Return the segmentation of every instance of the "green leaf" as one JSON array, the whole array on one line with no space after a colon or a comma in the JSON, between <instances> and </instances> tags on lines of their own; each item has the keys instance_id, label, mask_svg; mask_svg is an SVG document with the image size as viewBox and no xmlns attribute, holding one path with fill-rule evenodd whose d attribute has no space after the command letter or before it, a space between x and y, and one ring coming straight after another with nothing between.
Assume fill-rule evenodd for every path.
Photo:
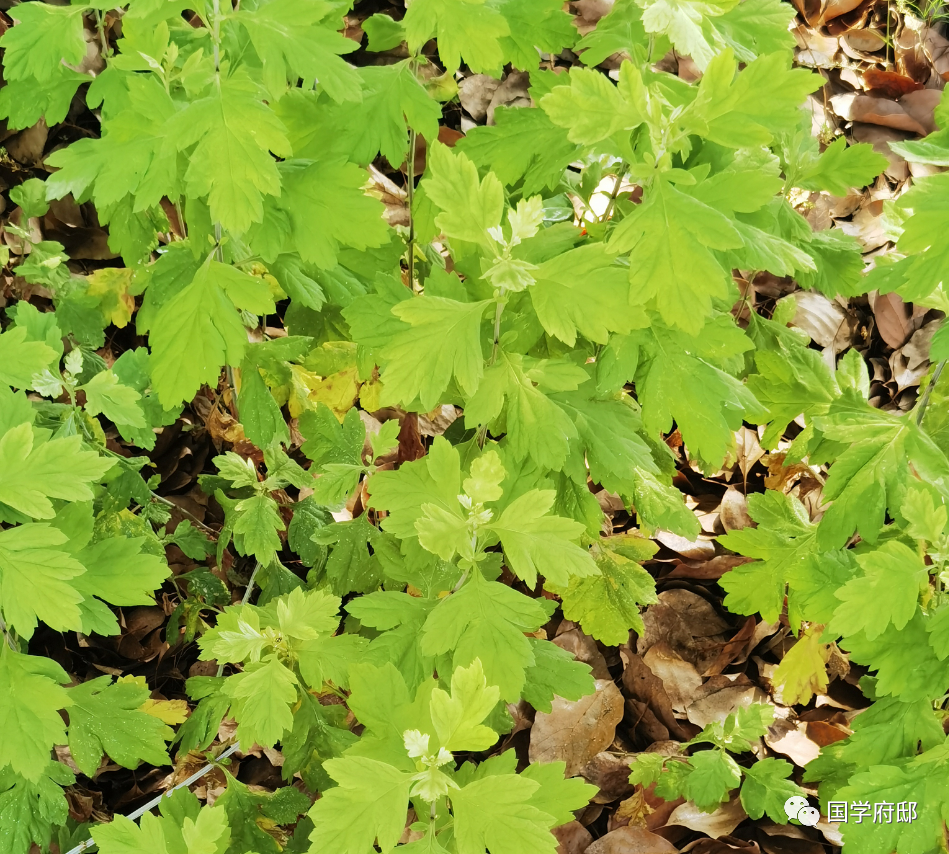
<instances>
[{"instance_id":1,"label":"green leaf","mask_svg":"<svg viewBox=\"0 0 949 854\"><path fill-rule=\"evenodd\" d=\"M685 781L684 795L701 809L709 812L728 799L731 790L737 787L741 780L741 771L735 760L724 751L712 749L694 754L689 761L693 769Z\"/></svg>"},{"instance_id":2,"label":"green leaf","mask_svg":"<svg viewBox=\"0 0 949 854\"><path fill-rule=\"evenodd\" d=\"M241 382L238 400L241 421L247 438L259 448L267 447L274 443L289 444L290 436L289 431L280 409L264 381L257 365L245 358L241 364Z\"/></svg>"},{"instance_id":3,"label":"green leaf","mask_svg":"<svg viewBox=\"0 0 949 854\"><path fill-rule=\"evenodd\" d=\"M549 831L556 821L553 816L531 805L530 801L539 787L538 782L522 775L494 774L472 782L457 791L453 791L451 796L455 826L455 839L459 854L483 854L487 848L493 854L516 854L527 851L552 854L556 851L557 841Z\"/></svg>"},{"instance_id":4,"label":"green leaf","mask_svg":"<svg viewBox=\"0 0 949 854\"><path fill-rule=\"evenodd\" d=\"M614 85L608 77L597 71L577 66L570 71L568 85L557 86L542 98L540 105L555 125L568 129L568 139L576 144L591 145L606 139L621 130L632 131L646 120L646 92L639 70L631 63L623 63L620 68L619 86Z\"/></svg>"},{"instance_id":5,"label":"green leaf","mask_svg":"<svg viewBox=\"0 0 949 854\"><path fill-rule=\"evenodd\" d=\"M101 854L182 854L223 854L231 837L224 809L205 807L191 815L157 817L149 813L144 814L139 827L124 816L117 815L111 823L98 825L90 831ZM171 813L171 809L163 803L162 810Z\"/></svg>"},{"instance_id":6,"label":"green leaf","mask_svg":"<svg viewBox=\"0 0 949 854\"><path fill-rule=\"evenodd\" d=\"M645 52L648 40L642 21L642 11L636 0L616 0L609 12L597 22L595 29L585 35L576 45L581 61L588 66L598 66L612 54L621 53L632 58L637 48Z\"/></svg>"},{"instance_id":7,"label":"green leaf","mask_svg":"<svg viewBox=\"0 0 949 854\"><path fill-rule=\"evenodd\" d=\"M232 532L241 538L241 552L246 555L253 555L262 566L269 566L275 558L276 552L282 547L279 532L286 529L276 502L270 495L255 495L249 498L239 501L234 507Z\"/></svg>"},{"instance_id":8,"label":"green leaf","mask_svg":"<svg viewBox=\"0 0 949 854\"><path fill-rule=\"evenodd\" d=\"M367 49L372 52L379 52L386 51L399 46L405 39L405 32L402 23L383 13L375 13L362 22L362 26L369 39Z\"/></svg>"},{"instance_id":9,"label":"green leaf","mask_svg":"<svg viewBox=\"0 0 949 854\"><path fill-rule=\"evenodd\" d=\"M847 636L862 631L868 640L873 640L883 633L891 623L897 629L902 629L916 612L919 598L929 587L929 573L916 553L902 543L891 541L872 552L856 555L856 561L863 572L834 593L841 602L829 627L835 632Z\"/></svg>"},{"instance_id":10,"label":"green leaf","mask_svg":"<svg viewBox=\"0 0 949 854\"><path fill-rule=\"evenodd\" d=\"M312 567L325 561L328 551L325 546L317 543L311 538L317 531L333 523L333 518L329 510L319 505L309 497L293 505L293 517L288 527L288 545L298 555L305 566Z\"/></svg>"},{"instance_id":11,"label":"green leaf","mask_svg":"<svg viewBox=\"0 0 949 854\"><path fill-rule=\"evenodd\" d=\"M273 747L293 726L291 707L298 699L298 683L295 675L279 661L276 655L269 655L261 661L248 665L243 672L229 677L224 688L224 693L231 699L233 716L238 721L237 738L246 744L259 744L265 747Z\"/></svg>"},{"instance_id":12,"label":"green leaf","mask_svg":"<svg viewBox=\"0 0 949 854\"><path fill-rule=\"evenodd\" d=\"M37 444L37 435L31 424L20 424L5 433L0 439L0 502L36 518L53 518L54 510L48 498L56 498L73 501L86 501L94 496L88 484L97 482L113 465L110 460L100 458L96 452L84 449L79 436L53 439L41 444Z\"/></svg>"},{"instance_id":13,"label":"green leaf","mask_svg":"<svg viewBox=\"0 0 949 854\"><path fill-rule=\"evenodd\" d=\"M99 209L105 210L131 197L130 208L135 214L158 205L164 196L177 197L181 190L172 120L176 112L175 102L155 76L129 75L122 78L128 103L119 112L105 112L101 138L85 138L51 154L50 163L60 168L46 182L48 199L61 198L71 193L78 198L89 193Z\"/></svg>"},{"instance_id":14,"label":"green leaf","mask_svg":"<svg viewBox=\"0 0 949 854\"><path fill-rule=\"evenodd\" d=\"M332 759L325 763L326 770L339 785L324 792L308 814L315 826L309 838L317 849L337 852L341 854L362 854L371 849L377 840L382 851L391 851L403 833L412 775L384 762L357 756L350 756L343 759Z\"/></svg>"},{"instance_id":15,"label":"green leaf","mask_svg":"<svg viewBox=\"0 0 949 854\"><path fill-rule=\"evenodd\" d=\"M572 542L579 537L584 527L580 522L549 514L557 494L552 490L532 490L512 501L496 521L492 521L487 527L500 538L506 559L512 571L530 587L536 585L538 570L542 570L550 583L562 586L569 584L571 578L598 575L597 566L587 550Z\"/></svg>"},{"instance_id":16,"label":"green leaf","mask_svg":"<svg viewBox=\"0 0 949 854\"><path fill-rule=\"evenodd\" d=\"M730 277L709 250L735 249L744 245L741 236L726 216L680 191L667 181L657 181L641 204L617 226L608 243L610 250L617 253L632 252L637 262L630 267L631 300L638 304L654 301L664 321L694 334L700 330L706 316L711 313L712 299L724 297Z\"/></svg>"},{"instance_id":17,"label":"green leaf","mask_svg":"<svg viewBox=\"0 0 949 854\"><path fill-rule=\"evenodd\" d=\"M344 157L353 163L369 164L381 153L395 168L403 162L407 153L410 127L427 140L436 140L441 112L438 104L428 93L414 72L410 59L390 65L373 66L356 69L362 84L363 97L361 102L334 105L309 93L294 91L278 106L277 113L287 125L296 156L321 160L333 155ZM392 18L378 13L362 23L364 27L376 19L393 23ZM404 37L399 24L395 24L396 30L393 36L401 42ZM311 115L320 125L307 120Z\"/></svg>"},{"instance_id":18,"label":"green leaf","mask_svg":"<svg viewBox=\"0 0 949 854\"><path fill-rule=\"evenodd\" d=\"M463 58L472 71L479 73L500 72L504 57L500 40L511 33L508 24L497 8L488 5L485 0L419 0L407 10L403 23L410 51L416 53L432 36L436 38L439 55L447 72L452 73L458 69Z\"/></svg>"},{"instance_id":19,"label":"green leaf","mask_svg":"<svg viewBox=\"0 0 949 854\"><path fill-rule=\"evenodd\" d=\"M332 507L341 507L346 501L358 484L363 471L362 452L367 432L356 408L349 409L341 425L333 413L326 405L321 403L316 410L305 411L299 418L299 429L305 440L302 450L313 463L312 471L321 473L314 484L313 501Z\"/></svg>"},{"instance_id":20,"label":"green leaf","mask_svg":"<svg viewBox=\"0 0 949 854\"><path fill-rule=\"evenodd\" d=\"M32 782L12 771L8 766L0 770L0 845L12 854L28 854L33 842L42 845L48 845L54 827L65 825L68 815L68 805L62 787L75 783L75 777L66 767L57 761L49 763L38 781Z\"/></svg>"},{"instance_id":21,"label":"green leaf","mask_svg":"<svg viewBox=\"0 0 949 854\"><path fill-rule=\"evenodd\" d=\"M360 597L347 604L347 611L363 625L381 631L379 635L371 640L367 658L382 665L388 662L396 667L407 685L414 687L420 685L433 672L432 655L423 655L419 646L423 625L438 601L390 591L378 591Z\"/></svg>"},{"instance_id":22,"label":"green leaf","mask_svg":"<svg viewBox=\"0 0 949 854\"><path fill-rule=\"evenodd\" d=\"M224 791L215 802L213 809L225 812L230 833L230 844L224 854L243 854L248 851L253 851L257 854L279 854L283 849L276 839L264 829L273 825L294 823L300 814L306 812L311 804L309 798L297 789L290 787L280 788L273 792L263 793L251 790L224 769L227 786Z\"/></svg>"},{"instance_id":23,"label":"green leaf","mask_svg":"<svg viewBox=\"0 0 949 854\"><path fill-rule=\"evenodd\" d=\"M930 643L927 630L933 621L918 611L901 630L889 625L883 633L871 640L861 633L849 636L840 645L851 654L851 660L864 665L877 674L874 690L877 696L894 696L905 702L921 699L931 700L941 696L949 686L949 662L940 661Z\"/></svg>"},{"instance_id":24,"label":"green leaf","mask_svg":"<svg viewBox=\"0 0 949 854\"><path fill-rule=\"evenodd\" d=\"M869 143L848 144L845 137L841 136L828 146L818 160L805 170L796 180L796 184L805 189L824 191L837 196L846 196L853 187L863 187L871 184L874 178L886 168L888 160L881 154L876 152Z\"/></svg>"},{"instance_id":25,"label":"green leaf","mask_svg":"<svg viewBox=\"0 0 949 854\"><path fill-rule=\"evenodd\" d=\"M87 383L80 387L86 394L86 411L93 416L103 414L115 424L136 428L142 428L146 426L145 416L140 405L141 394L120 382L112 370L99 372Z\"/></svg>"},{"instance_id":26,"label":"green leaf","mask_svg":"<svg viewBox=\"0 0 949 854\"><path fill-rule=\"evenodd\" d=\"M733 48L739 61L749 62L762 55L793 50L795 43L790 31L793 15L786 5L778 0L745 0L721 15L706 20L705 25L716 34L717 40Z\"/></svg>"},{"instance_id":27,"label":"green leaf","mask_svg":"<svg viewBox=\"0 0 949 854\"><path fill-rule=\"evenodd\" d=\"M749 496L749 512L760 526L730 532L718 540L726 548L757 560L731 569L719 582L727 593L725 605L735 613L749 614L760 613L765 620L777 620L783 608L786 584L790 584L789 615L794 625L801 619L822 623L828 622L839 603L832 595L833 590L849 579L851 573L834 554L821 548L816 526L811 523L806 508L794 497L770 490L762 494Z\"/></svg>"},{"instance_id":28,"label":"green leaf","mask_svg":"<svg viewBox=\"0 0 949 854\"><path fill-rule=\"evenodd\" d=\"M435 504L446 510L451 510L457 506L462 486L460 452L443 437L436 437L428 454L419 460L403 464L397 472L379 472L370 479L371 506L389 512L382 524L383 529L404 540L417 535L416 523L423 513L423 505Z\"/></svg>"},{"instance_id":29,"label":"green leaf","mask_svg":"<svg viewBox=\"0 0 949 854\"><path fill-rule=\"evenodd\" d=\"M576 343L577 333L600 344L606 343L610 332L628 333L635 323L633 312L628 306L629 285L627 269L614 263L603 244L591 244L567 252L543 264L534 275L536 282L530 289L530 297L539 320L545 331L571 347Z\"/></svg>"},{"instance_id":30,"label":"green leaf","mask_svg":"<svg viewBox=\"0 0 949 854\"><path fill-rule=\"evenodd\" d=\"M808 95L822 85L820 76L806 69L791 69L791 52L773 53L756 59L736 74L737 64L733 49L727 48L710 61L698 88L690 119L694 116L696 132L710 141L736 149L768 144L778 132L791 132L799 121L798 107ZM762 100L759 93L768 90L769 98Z\"/></svg>"},{"instance_id":31,"label":"green leaf","mask_svg":"<svg viewBox=\"0 0 949 854\"><path fill-rule=\"evenodd\" d=\"M361 97L359 78L354 68L338 57L357 49L358 45L338 32L333 22L325 19L336 12L332 4L325 2L313 3L306 0L270 0L251 10L242 9L233 16L244 25L262 63L264 84L276 99L286 91L288 82L295 85L297 78L316 79L334 100L359 101Z\"/></svg>"},{"instance_id":32,"label":"green leaf","mask_svg":"<svg viewBox=\"0 0 949 854\"><path fill-rule=\"evenodd\" d=\"M691 454L707 466L717 466L733 444L735 432L746 418L753 421L764 417L764 411L747 386L714 364L715 332L710 323L697 338L676 331L653 327L654 344L647 352L650 358L643 359L637 371L637 389L643 410L643 420L647 433L670 432L674 420L681 432ZM733 350L751 349L751 342L741 336Z\"/></svg>"},{"instance_id":33,"label":"green leaf","mask_svg":"<svg viewBox=\"0 0 949 854\"><path fill-rule=\"evenodd\" d=\"M381 569L377 558L369 553L368 546L381 535L364 514L351 521L329 524L317 530L312 536L313 541L320 544L333 546L324 571L332 589L337 595L345 595L354 592L366 593L377 588L381 580Z\"/></svg>"},{"instance_id":34,"label":"green leaf","mask_svg":"<svg viewBox=\"0 0 949 854\"><path fill-rule=\"evenodd\" d=\"M501 39L506 61L511 63L515 68L527 70L536 68L539 63L538 51L545 53L558 54L575 41L577 33L571 16L565 12L557 0L503 0L498 7L508 23L510 35Z\"/></svg>"},{"instance_id":35,"label":"green leaf","mask_svg":"<svg viewBox=\"0 0 949 854\"><path fill-rule=\"evenodd\" d=\"M564 616L581 624L586 633L608 645L615 645L627 642L631 629L641 635L644 629L640 613L642 606L658 601L654 579L639 564L605 547L596 558L596 564L600 571L599 575L571 580L569 586L560 591ZM645 559L656 551L650 541L643 539Z\"/></svg>"},{"instance_id":36,"label":"green leaf","mask_svg":"<svg viewBox=\"0 0 949 854\"><path fill-rule=\"evenodd\" d=\"M490 172L479 181L478 171L473 162L463 153L455 154L446 145L434 144L428 152L427 176L422 184L428 199L442 211L435 218L435 225L448 237L481 244L486 241L488 230L500 226L504 205L503 189L499 180Z\"/></svg>"},{"instance_id":37,"label":"green leaf","mask_svg":"<svg viewBox=\"0 0 949 854\"><path fill-rule=\"evenodd\" d=\"M841 547L856 530L867 542L876 543L888 508L895 512L909 478L908 460L917 467L922 476L945 483L949 472L949 460L916 425L913 419L894 415L871 407L859 393L849 388L831 406L827 415L815 419L815 426L831 439L844 444L844 449L832 467L823 491L824 500L833 502L821 521L820 536L823 546Z\"/></svg>"},{"instance_id":38,"label":"green leaf","mask_svg":"<svg viewBox=\"0 0 949 854\"><path fill-rule=\"evenodd\" d=\"M191 399L203 384L216 385L222 365L239 365L247 344L247 336L241 320L239 308L266 315L275 309L266 281L208 257L187 285L162 304L151 323L149 342L152 348L151 370L154 386L163 405L170 406Z\"/></svg>"},{"instance_id":39,"label":"green leaf","mask_svg":"<svg viewBox=\"0 0 949 854\"><path fill-rule=\"evenodd\" d=\"M523 178L523 192L526 197L546 188L554 190L566 168L577 158L579 146L569 141L566 130L554 124L543 110L499 107L494 111L495 125L473 127L456 146L457 150L465 154L477 165L489 169L504 185L514 185Z\"/></svg>"},{"instance_id":40,"label":"green leaf","mask_svg":"<svg viewBox=\"0 0 949 854\"><path fill-rule=\"evenodd\" d=\"M892 821L884 821L886 813L882 813L878 822L871 821L872 814L860 822L853 819L842 825L845 846L851 850L875 854L886 854L896 851L913 854L938 850L943 836L946 807L949 798L946 771L949 760L945 744L940 744L902 766L880 765L853 776L845 787L837 792L835 798L849 802L893 804ZM900 822L895 807L915 803L914 820L904 813Z\"/></svg>"},{"instance_id":41,"label":"green leaf","mask_svg":"<svg viewBox=\"0 0 949 854\"><path fill-rule=\"evenodd\" d=\"M31 637L39 619L55 630L79 629L81 622L79 605L84 598L72 581L85 572L85 568L61 547L69 541L65 534L45 523L26 524L0 531L0 606L6 623L26 638Z\"/></svg>"},{"instance_id":42,"label":"green leaf","mask_svg":"<svg viewBox=\"0 0 949 854\"><path fill-rule=\"evenodd\" d=\"M385 399L406 404L419 399L425 411L436 407L453 377L467 394L473 394L482 378L484 361L481 345L481 320L490 301L464 303L440 297L421 296L393 306L392 313L411 327L396 335L381 352L388 363L382 375Z\"/></svg>"},{"instance_id":43,"label":"green leaf","mask_svg":"<svg viewBox=\"0 0 949 854\"><path fill-rule=\"evenodd\" d=\"M804 250L812 257L816 265L815 273L801 268L797 277L803 287L816 289L832 298L838 295L852 296L864 291L862 249L860 243L853 237L836 228L832 230L814 233Z\"/></svg>"},{"instance_id":44,"label":"green leaf","mask_svg":"<svg viewBox=\"0 0 949 854\"><path fill-rule=\"evenodd\" d=\"M113 684L110 676L103 676L83 683L69 690L69 697L72 703L69 709L69 747L76 764L85 775L92 777L97 772L103 753L120 765L134 769L142 761L158 766L171 764L164 744L174 736L173 731L156 717L141 710L141 706L149 699L149 689L132 682L118 682Z\"/></svg>"},{"instance_id":45,"label":"green leaf","mask_svg":"<svg viewBox=\"0 0 949 854\"><path fill-rule=\"evenodd\" d=\"M452 673L450 695L436 686L431 695L431 715L440 746L450 751L480 751L489 749L497 740L497 734L482 722L497 705L500 694L496 687L487 685L480 659L475 659L468 668L458 667Z\"/></svg>"},{"instance_id":46,"label":"green leaf","mask_svg":"<svg viewBox=\"0 0 949 854\"><path fill-rule=\"evenodd\" d=\"M453 667L467 667L477 659L481 661L488 684L497 685L505 702L514 702L519 698L525 682L524 670L535 662L531 646L524 634L534 631L547 621L547 612L538 602L502 584L485 580L476 571L462 588L441 600L425 621L421 642L421 651L427 655L439 655L451 652Z\"/></svg>"},{"instance_id":47,"label":"green leaf","mask_svg":"<svg viewBox=\"0 0 949 854\"><path fill-rule=\"evenodd\" d=\"M262 99L263 91L244 69L238 69L222 79L219 87L212 87L210 95L194 102L176 114L169 129L180 152L195 146L190 154L185 179L188 196L207 197L212 219L231 231L242 232L263 218L263 196L280 194L281 185L279 173L270 152L281 157L290 157L291 151L283 126Z\"/></svg>"},{"instance_id":48,"label":"green leaf","mask_svg":"<svg viewBox=\"0 0 949 854\"><path fill-rule=\"evenodd\" d=\"M288 160L279 165L281 188L279 200L269 201L266 207L269 222L279 221L282 215L289 224L290 247L298 252L303 261L328 269L336 264L341 245L360 250L382 246L389 240L390 235L385 222L381 203L364 192L366 172L354 164L337 159L314 162L306 160Z\"/></svg>"},{"instance_id":49,"label":"green leaf","mask_svg":"<svg viewBox=\"0 0 949 854\"><path fill-rule=\"evenodd\" d=\"M793 765L783 760L767 757L757 761L744 770L744 778L740 794L742 805L749 816L756 820L767 814L772 821L783 824L787 822L787 815L784 809L785 802L788 798L802 795L802 790L788 779L793 770Z\"/></svg>"},{"instance_id":50,"label":"green leaf","mask_svg":"<svg viewBox=\"0 0 949 854\"><path fill-rule=\"evenodd\" d=\"M496 361L486 371L475 393L468 401L465 411L466 426L472 428L482 425L490 425L503 414L507 443L516 459L521 459L530 456L540 467L557 470L563 468L569 449L569 441L578 438L577 430L567 413L535 385L533 379L529 374L523 357L500 350Z\"/></svg>"},{"instance_id":51,"label":"green leaf","mask_svg":"<svg viewBox=\"0 0 949 854\"><path fill-rule=\"evenodd\" d=\"M594 692L595 686L589 665L574 659L573 655L548 641L539 639L531 639L530 643L534 657L534 664L527 668L525 675L525 683L522 693L523 698L538 711L550 713L552 709L552 701L555 695L571 701L577 700Z\"/></svg>"},{"instance_id":52,"label":"green leaf","mask_svg":"<svg viewBox=\"0 0 949 854\"><path fill-rule=\"evenodd\" d=\"M32 78L41 83L48 81L56 75L61 64L78 65L86 54L86 44L83 35L82 6L55 6L43 3L26 5L11 10L11 17L17 22L16 26L7 29L0 39L0 47L4 48L4 71L6 80L21 80Z\"/></svg>"},{"instance_id":53,"label":"green leaf","mask_svg":"<svg viewBox=\"0 0 949 854\"><path fill-rule=\"evenodd\" d=\"M4 758L4 764L32 783L40 782L49 763L52 745L65 743L65 726L58 710L72 706L72 700L61 685L71 681L60 666L50 659L44 657L23 655L12 652L4 642L0 651L0 689L5 700L0 706L0 753Z\"/></svg>"},{"instance_id":54,"label":"green leaf","mask_svg":"<svg viewBox=\"0 0 949 854\"><path fill-rule=\"evenodd\" d=\"M109 627L109 633L119 634L119 626L113 614L92 597L97 597L113 605L123 606L154 605L154 592L171 573L165 559L147 552L147 541L145 537L117 536L99 540L76 551L74 556L85 568L85 572L71 581L72 586L85 598L80 604L84 630L88 629L87 622L95 615L102 618ZM104 625L99 623L98 632L102 632Z\"/></svg>"},{"instance_id":55,"label":"green leaf","mask_svg":"<svg viewBox=\"0 0 949 854\"><path fill-rule=\"evenodd\" d=\"M13 327L0 335L0 382L22 389L32 388L35 375L41 374L57 360L57 353L42 341L29 341L27 329L21 327Z\"/></svg>"}]
</instances>

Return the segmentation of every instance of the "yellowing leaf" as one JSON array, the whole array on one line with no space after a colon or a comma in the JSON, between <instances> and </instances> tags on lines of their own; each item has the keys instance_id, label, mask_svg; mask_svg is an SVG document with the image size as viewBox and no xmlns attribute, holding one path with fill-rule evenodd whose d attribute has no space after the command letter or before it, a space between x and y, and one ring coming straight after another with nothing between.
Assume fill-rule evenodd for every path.
<instances>
[{"instance_id":1,"label":"yellowing leaf","mask_svg":"<svg viewBox=\"0 0 949 854\"><path fill-rule=\"evenodd\" d=\"M824 627L813 625L806 629L798 641L787 653L774 672L772 681L775 688L780 690L783 702L789 705L804 704L809 702L814 694L824 692L828 686L828 676L826 670L827 651L829 647L819 642Z\"/></svg>"},{"instance_id":2,"label":"yellowing leaf","mask_svg":"<svg viewBox=\"0 0 949 854\"><path fill-rule=\"evenodd\" d=\"M345 369L324 378L298 365L290 365L291 379L288 406L291 417L299 417L303 412L316 409L319 403L323 403L332 410L337 419L342 422L345 415L355 404L360 395L360 385L355 367Z\"/></svg>"},{"instance_id":3,"label":"yellowing leaf","mask_svg":"<svg viewBox=\"0 0 949 854\"><path fill-rule=\"evenodd\" d=\"M128 293L133 271L129 268L101 268L88 276L88 294L100 299L100 308L105 316L113 324L119 328L124 328L130 320L135 309L135 299Z\"/></svg>"},{"instance_id":4,"label":"yellowing leaf","mask_svg":"<svg viewBox=\"0 0 949 854\"><path fill-rule=\"evenodd\" d=\"M188 719L190 711L186 700L160 700L148 699L139 709L145 713L157 718L166 724L171 725L184 723Z\"/></svg>"}]
</instances>

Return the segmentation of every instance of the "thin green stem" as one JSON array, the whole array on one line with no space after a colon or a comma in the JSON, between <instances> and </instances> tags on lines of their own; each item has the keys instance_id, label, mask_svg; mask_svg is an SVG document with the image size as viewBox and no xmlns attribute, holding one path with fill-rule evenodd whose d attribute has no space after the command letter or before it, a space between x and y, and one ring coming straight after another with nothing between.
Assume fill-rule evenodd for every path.
<instances>
[{"instance_id":1,"label":"thin green stem","mask_svg":"<svg viewBox=\"0 0 949 854\"><path fill-rule=\"evenodd\" d=\"M409 220L408 258L407 262L408 270L408 283L410 288L414 290L415 260L415 247L416 237L414 217L415 169L415 163L417 144L417 135L415 129L410 129L408 160L406 166L406 179L407 201Z\"/></svg>"},{"instance_id":2,"label":"thin green stem","mask_svg":"<svg viewBox=\"0 0 949 854\"><path fill-rule=\"evenodd\" d=\"M499 300L496 304L496 309L494 321L494 327L492 351L488 364L490 366L494 364L497 358L499 347L501 318L504 308L504 303Z\"/></svg>"},{"instance_id":3,"label":"thin green stem","mask_svg":"<svg viewBox=\"0 0 949 854\"><path fill-rule=\"evenodd\" d=\"M8 646L16 653L18 650L16 643L9 630L4 620L0 617L0 629Z\"/></svg>"},{"instance_id":4,"label":"thin green stem","mask_svg":"<svg viewBox=\"0 0 949 854\"><path fill-rule=\"evenodd\" d=\"M261 568L260 561L256 562L243 597L241 601L242 606L247 604L253 592L255 581L258 573ZM216 676L221 677L227 663L219 663Z\"/></svg>"},{"instance_id":5,"label":"thin green stem","mask_svg":"<svg viewBox=\"0 0 949 854\"><path fill-rule=\"evenodd\" d=\"M942 360L937 366L922 398L920 402L916 420L917 425L922 425L923 420L926 409L928 407L932 391L946 366L948 360Z\"/></svg>"},{"instance_id":6,"label":"thin green stem","mask_svg":"<svg viewBox=\"0 0 949 854\"><path fill-rule=\"evenodd\" d=\"M488 361L488 366L493 365L496 361L499 349L501 316L504 308L504 304L500 299L496 304L492 350L490 357ZM486 424L480 427L477 436L477 443L479 447L483 447L486 437L488 428Z\"/></svg>"},{"instance_id":7,"label":"thin green stem","mask_svg":"<svg viewBox=\"0 0 949 854\"><path fill-rule=\"evenodd\" d=\"M628 173L628 169L627 164L623 163L620 170L617 174L615 184L608 202L608 206L600 218L600 222L606 222L611 218L620 189L623 182L626 178Z\"/></svg>"},{"instance_id":8,"label":"thin green stem","mask_svg":"<svg viewBox=\"0 0 949 854\"><path fill-rule=\"evenodd\" d=\"M105 31L103 17L103 13L97 9L96 12L96 23L100 42L101 54L103 59L107 60L111 57L112 53Z\"/></svg>"},{"instance_id":9,"label":"thin green stem","mask_svg":"<svg viewBox=\"0 0 949 854\"><path fill-rule=\"evenodd\" d=\"M192 521L198 527L214 537L218 533L201 521L189 511L179 505L149 489L152 499L177 510ZM81 420L77 419L79 425L85 439L100 452L117 460L120 464L127 465L128 461L125 457L98 443L89 432L86 426Z\"/></svg>"}]
</instances>

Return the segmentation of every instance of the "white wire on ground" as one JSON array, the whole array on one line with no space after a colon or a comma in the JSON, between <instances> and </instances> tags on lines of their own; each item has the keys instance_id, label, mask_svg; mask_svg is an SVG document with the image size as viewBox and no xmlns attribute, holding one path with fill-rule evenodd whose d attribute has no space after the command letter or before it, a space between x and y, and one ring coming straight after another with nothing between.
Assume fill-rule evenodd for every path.
<instances>
[{"instance_id":1,"label":"white wire on ground","mask_svg":"<svg viewBox=\"0 0 949 854\"><path fill-rule=\"evenodd\" d=\"M208 764L185 780L148 802L125 817L133 821L139 818L147 812L159 805L164 797L169 797L176 791L182 788L188 787L213 769L216 764ZM83 854L96 843L90 838L70 850L65 854ZM216 762L221 761L240 749L240 743L237 742L225 750L217 757Z\"/></svg>"}]
</instances>

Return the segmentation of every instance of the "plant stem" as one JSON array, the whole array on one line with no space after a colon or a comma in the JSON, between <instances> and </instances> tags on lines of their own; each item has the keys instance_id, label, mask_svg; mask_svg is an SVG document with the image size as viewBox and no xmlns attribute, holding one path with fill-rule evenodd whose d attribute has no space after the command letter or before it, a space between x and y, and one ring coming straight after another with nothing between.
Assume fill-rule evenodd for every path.
<instances>
[{"instance_id":1,"label":"plant stem","mask_svg":"<svg viewBox=\"0 0 949 854\"><path fill-rule=\"evenodd\" d=\"M169 507L176 509L191 520L195 525L209 534L216 537L218 533L201 521L189 511L166 498L158 494L154 490L148 489L153 499ZM99 451L118 460L122 464L127 463L127 459L123 456L102 445L98 444L88 432L84 423L78 422L83 433L84 438Z\"/></svg>"},{"instance_id":2,"label":"plant stem","mask_svg":"<svg viewBox=\"0 0 949 854\"><path fill-rule=\"evenodd\" d=\"M628 173L628 168L625 163L621 165L621 170L617 173L614 187L608 202L608 205L599 222L605 222L609 220L612 215L613 211L620 189L621 185L625 179Z\"/></svg>"},{"instance_id":3,"label":"plant stem","mask_svg":"<svg viewBox=\"0 0 949 854\"><path fill-rule=\"evenodd\" d=\"M96 19L97 29L100 41L101 54L104 59L108 60L111 56L111 49L104 28L103 13L97 9L96 12Z\"/></svg>"},{"instance_id":4,"label":"plant stem","mask_svg":"<svg viewBox=\"0 0 949 854\"><path fill-rule=\"evenodd\" d=\"M916 420L917 425L921 426L926 409L928 406L932 391L939 379L946 365L948 360L942 360L937 366L922 398L919 405L919 409Z\"/></svg>"},{"instance_id":5,"label":"plant stem","mask_svg":"<svg viewBox=\"0 0 949 854\"><path fill-rule=\"evenodd\" d=\"M161 503L178 511L188 518L193 524L214 537L218 536L218 533L201 521L189 511L168 499L150 490L152 495L153 499Z\"/></svg>"},{"instance_id":6,"label":"plant stem","mask_svg":"<svg viewBox=\"0 0 949 854\"><path fill-rule=\"evenodd\" d=\"M410 289L414 290L414 280L415 260L414 256L416 239L414 217L415 163L417 144L417 135L415 129L410 129L410 138L409 151L406 170L407 174L406 180L407 200L409 219L408 260L408 282Z\"/></svg>"},{"instance_id":7,"label":"plant stem","mask_svg":"<svg viewBox=\"0 0 949 854\"><path fill-rule=\"evenodd\" d=\"M493 365L496 361L499 348L500 330L500 323L504 307L504 303L499 300L496 304L496 309L494 323L494 329L492 349L491 355L488 361L488 366ZM486 424L480 427L478 432L476 441L479 447L483 447L486 437L488 428Z\"/></svg>"},{"instance_id":8,"label":"plant stem","mask_svg":"<svg viewBox=\"0 0 949 854\"><path fill-rule=\"evenodd\" d=\"M4 620L0 617L0 631L2 631L4 638L10 649L16 652L18 651L17 646L8 629Z\"/></svg>"},{"instance_id":9,"label":"plant stem","mask_svg":"<svg viewBox=\"0 0 949 854\"><path fill-rule=\"evenodd\" d=\"M504 309L504 302L498 301L496 305L492 351L488 364L489 366L494 364L496 360L499 348L500 330L501 317Z\"/></svg>"},{"instance_id":10,"label":"plant stem","mask_svg":"<svg viewBox=\"0 0 949 854\"><path fill-rule=\"evenodd\" d=\"M258 573L261 568L260 561L256 562L243 597L241 601L242 606L247 604L253 592L255 581ZM219 663L217 670L217 676L221 677L223 673L226 663Z\"/></svg>"}]
</instances>

